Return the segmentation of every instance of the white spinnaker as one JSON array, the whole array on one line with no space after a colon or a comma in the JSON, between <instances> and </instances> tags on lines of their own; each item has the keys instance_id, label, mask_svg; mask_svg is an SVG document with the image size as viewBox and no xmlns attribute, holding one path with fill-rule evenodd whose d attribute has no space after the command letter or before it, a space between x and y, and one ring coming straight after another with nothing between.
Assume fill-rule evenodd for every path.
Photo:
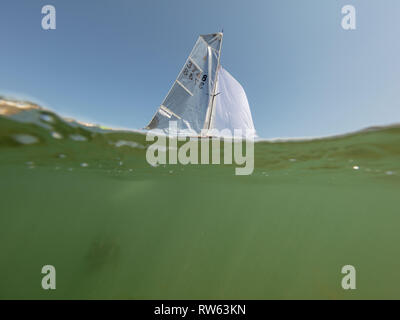
<instances>
[{"instance_id":1,"label":"white spinnaker","mask_svg":"<svg viewBox=\"0 0 400 320\"><path fill-rule=\"evenodd\" d=\"M211 129L217 129L219 132L227 128L233 135L236 128L242 130L242 136L252 137L256 136L254 125L249 105L246 94L240 83L221 66L218 73L217 88L212 116L211 125Z\"/></svg>"},{"instance_id":2,"label":"white spinnaker","mask_svg":"<svg viewBox=\"0 0 400 320\"><path fill-rule=\"evenodd\" d=\"M216 34L201 35L198 39L184 66L160 107L147 127L149 129L161 129L168 132L170 121L177 121L177 130L182 133L187 132L193 134L200 134L201 130L203 129L209 113L209 108L213 95L214 85L220 56L222 41L222 33L214 33Z\"/></svg>"}]
</instances>

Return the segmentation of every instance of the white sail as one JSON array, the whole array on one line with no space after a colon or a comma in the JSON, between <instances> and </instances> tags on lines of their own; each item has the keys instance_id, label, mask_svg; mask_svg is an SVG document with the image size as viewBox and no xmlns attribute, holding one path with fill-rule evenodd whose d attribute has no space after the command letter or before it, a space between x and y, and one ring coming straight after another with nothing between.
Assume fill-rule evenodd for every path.
<instances>
[{"instance_id":1,"label":"white sail","mask_svg":"<svg viewBox=\"0 0 400 320\"><path fill-rule=\"evenodd\" d=\"M227 129L233 134L235 129L239 129L242 130L243 136L252 137L256 136L254 125L249 105L246 94L239 82L235 79L224 69L221 66L218 73L218 77L214 107L212 112L210 129L216 129L220 131Z\"/></svg>"},{"instance_id":2,"label":"white sail","mask_svg":"<svg viewBox=\"0 0 400 320\"><path fill-rule=\"evenodd\" d=\"M210 111L214 95L216 74L218 69L222 42L223 33L214 33L216 34L201 35L198 39L184 66L160 107L147 127L147 129L152 129L156 128L168 131L170 121L177 121L177 130L184 132L188 130L192 133L199 134L203 128L209 127Z\"/></svg>"}]
</instances>

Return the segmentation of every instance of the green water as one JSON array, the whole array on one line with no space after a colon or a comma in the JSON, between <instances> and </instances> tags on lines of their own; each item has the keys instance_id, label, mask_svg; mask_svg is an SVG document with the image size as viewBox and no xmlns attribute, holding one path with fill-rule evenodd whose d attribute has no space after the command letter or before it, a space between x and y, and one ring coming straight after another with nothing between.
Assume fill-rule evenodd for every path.
<instances>
[{"instance_id":1,"label":"green water","mask_svg":"<svg viewBox=\"0 0 400 320\"><path fill-rule=\"evenodd\" d=\"M251 176L234 176L234 166L213 165L172 165L152 167L145 161L145 136L130 132L96 133L66 124L54 115L56 122L50 125L61 135L61 139L52 138L50 130L33 123L22 123L0 116L0 298L79 299L309 299L400 298L400 212L399 208L400 172L400 127L391 127L335 138L310 141L272 143L260 142L255 145L255 170ZM355 266L357 273L357 290L344 291L341 286L341 267L349 264ZM41 268L48 264L56 267L56 290L43 290ZM16 141L17 134L26 134L38 140L29 145ZM122 140L139 143L138 147L126 146L116 147L114 143ZM70 134L79 134L87 141L78 141L68 138Z\"/></svg>"}]
</instances>

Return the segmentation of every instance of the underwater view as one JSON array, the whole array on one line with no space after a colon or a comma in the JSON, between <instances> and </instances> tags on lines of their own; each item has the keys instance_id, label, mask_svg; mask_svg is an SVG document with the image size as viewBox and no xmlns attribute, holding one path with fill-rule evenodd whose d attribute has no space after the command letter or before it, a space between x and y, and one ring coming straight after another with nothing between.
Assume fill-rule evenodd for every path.
<instances>
[{"instance_id":1,"label":"underwater view","mask_svg":"<svg viewBox=\"0 0 400 320\"><path fill-rule=\"evenodd\" d=\"M146 160L146 151L150 143L143 133L105 128L64 118L31 102L3 98L0 102L0 246L0 299L347 299L400 298L400 256L398 248L400 219L399 202L400 178L400 126L375 127L340 136L305 140L290 140L256 141L254 148L254 172L247 176L236 176L233 165L168 165L151 166ZM42 265L54 265L57 270L57 290L43 290L40 285ZM349 264L357 267L357 290L343 290L341 268Z\"/></svg>"}]
</instances>

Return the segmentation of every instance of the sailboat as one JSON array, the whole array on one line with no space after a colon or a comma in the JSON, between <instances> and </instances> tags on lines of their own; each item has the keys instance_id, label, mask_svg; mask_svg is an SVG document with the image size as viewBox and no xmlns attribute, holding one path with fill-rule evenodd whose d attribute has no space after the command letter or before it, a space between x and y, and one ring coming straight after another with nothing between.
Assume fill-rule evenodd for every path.
<instances>
[{"instance_id":1,"label":"sailboat","mask_svg":"<svg viewBox=\"0 0 400 320\"><path fill-rule=\"evenodd\" d=\"M248 101L244 90L240 84L226 69L222 68L220 61L223 36L222 32L199 36L190 54L170 90L148 125L145 129L160 129L169 134L176 133L171 131L171 122L175 123L173 130L184 135L196 135L200 137L207 137L229 135L229 132L233 136L235 130L239 130L245 138L254 138L256 134Z\"/></svg>"}]
</instances>

